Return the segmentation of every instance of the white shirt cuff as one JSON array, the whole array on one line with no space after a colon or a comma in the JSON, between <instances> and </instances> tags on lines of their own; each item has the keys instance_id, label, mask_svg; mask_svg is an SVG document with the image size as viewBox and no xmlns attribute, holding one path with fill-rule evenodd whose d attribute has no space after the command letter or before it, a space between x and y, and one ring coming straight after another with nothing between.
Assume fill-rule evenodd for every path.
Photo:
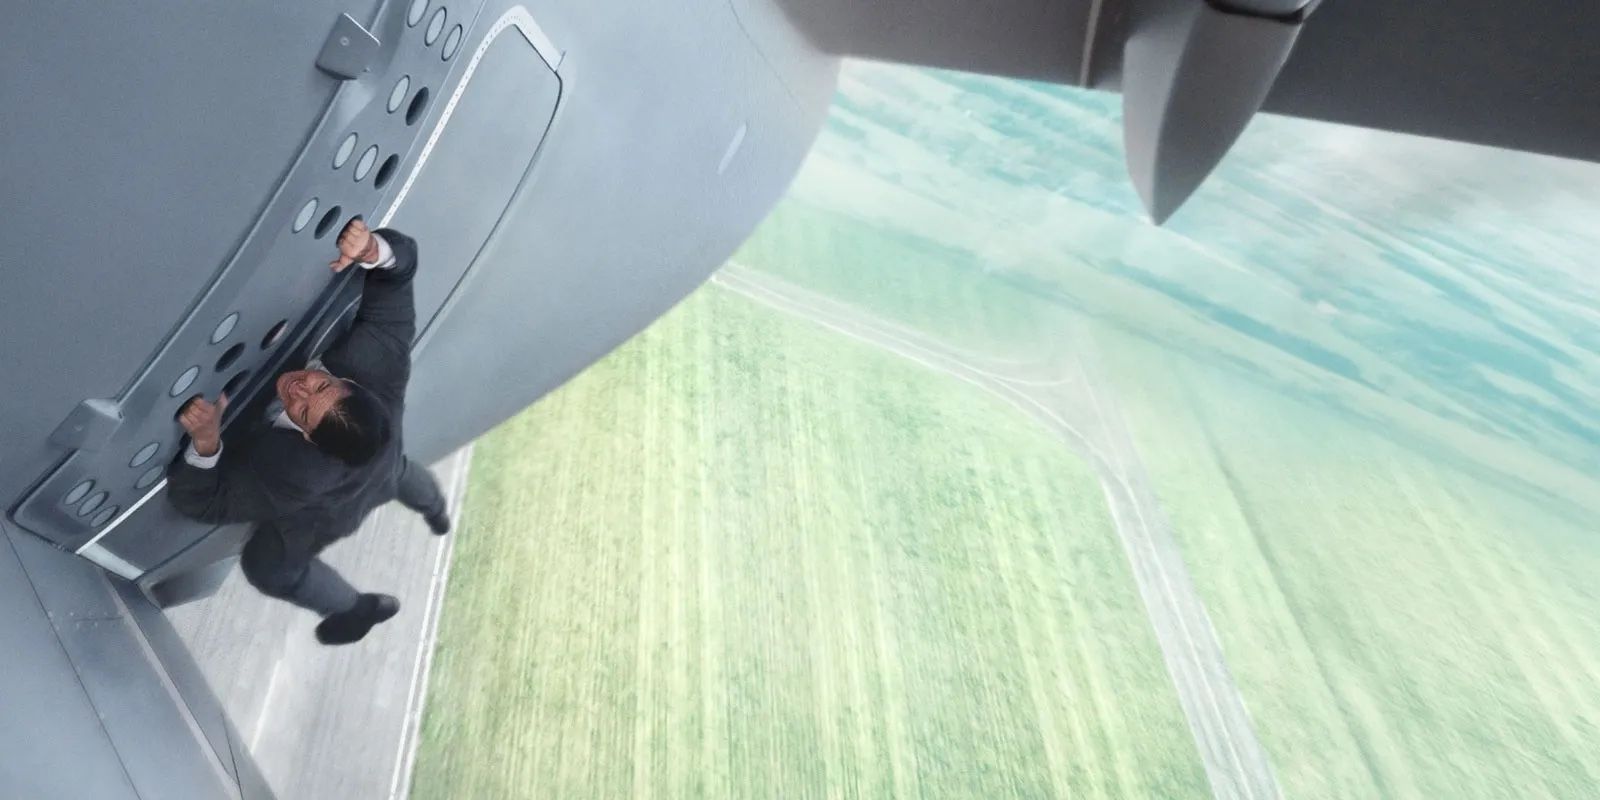
<instances>
[{"instance_id":1,"label":"white shirt cuff","mask_svg":"<svg viewBox=\"0 0 1600 800\"><path fill-rule=\"evenodd\" d=\"M395 261L392 250L386 241L380 236L375 233L370 236L376 242L379 255L375 262L357 262L362 269L388 269L394 267Z\"/></svg>"},{"instance_id":2,"label":"white shirt cuff","mask_svg":"<svg viewBox=\"0 0 1600 800\"><path fill-rule=\"evenodd\" d=\"M198 454L191 442L185 450L184 459L189 465L200 469L213 469L220 459L223 444L219 443L217 452L209 456L202 456Z\"/></svg>"}]
</instances>

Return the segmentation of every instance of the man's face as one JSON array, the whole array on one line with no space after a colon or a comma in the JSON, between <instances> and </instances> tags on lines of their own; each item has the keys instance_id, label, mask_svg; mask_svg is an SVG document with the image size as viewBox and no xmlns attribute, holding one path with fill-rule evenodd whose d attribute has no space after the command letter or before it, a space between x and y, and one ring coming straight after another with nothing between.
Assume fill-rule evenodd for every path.
<instances>
[{"instance_id":1,"label":"man's face","mask_svg":"<svg viewBox=\"0 0 1600 800\"><path fill-rule=\"evenodd\" d=\"M276 391L289 417L308 437L321 421L349 392L344 383L330 374L320 370L299 370L283 374L276 380Z\"/></svg>"}]
</instances>

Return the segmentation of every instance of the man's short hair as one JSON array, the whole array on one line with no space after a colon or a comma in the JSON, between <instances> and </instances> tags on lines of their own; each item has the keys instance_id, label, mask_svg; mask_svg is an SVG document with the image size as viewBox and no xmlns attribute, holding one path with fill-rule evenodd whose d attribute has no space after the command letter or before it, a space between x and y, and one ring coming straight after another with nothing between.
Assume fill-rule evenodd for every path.
<instances>
[{"instance_id":1,"label":"man's short hair","mask_svg":"<svg viewBox=\"0 0 1600 800\"><path fill-rule=\"evenodd\" d=\"M352 466L361 466L371 461L387 443L391 435L392 422L386 408L371 391L352 381L342 380L349 393L328 411L310 433L310 441L321 450Z\"/></svg>"}]
</instances>

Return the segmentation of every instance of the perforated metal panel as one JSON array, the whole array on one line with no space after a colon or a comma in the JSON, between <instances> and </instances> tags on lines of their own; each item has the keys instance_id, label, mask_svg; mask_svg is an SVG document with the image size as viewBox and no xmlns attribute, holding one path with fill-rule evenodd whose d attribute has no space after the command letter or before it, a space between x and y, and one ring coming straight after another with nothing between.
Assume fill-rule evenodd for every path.
<instances>
[{"instance_id":1,"label":"perforated metal panel","mask_svg":"<svg viewBox=\"0 0 1600 800\"><path fill-rule=\"evenodd\" d=\"M555 114L562 88L560 78L515 25L490 31L474 53L461 86L443 111L437 138L428 159L412 183L405 203L392 222L420 240L428 265L415 279L420 334L424 336L433 316L476 262L482 246L499 224L512 197L531 169Z\"/></svg>"},{"instance_id":2,"label":"perforated metal panel","mask_svg":"<svg viewBox=\"0 0 1600 800\"><path fill-rule=\"evenodd\" d=\"M161 345L141 375L113 403L118 426L97 448L76 450L41 479L13 510L12 518L26 529L64 547L78 549L93 541L143 572L202 537L210 528L180 518L162 503L148 502L164 484L150 484L152 445L163 463L179 450L183 434L175 418L181 406L196 394L214 398L226 387L236 393L227 424L231 424L280 370L298 365L289 362L343 311L340 290L350 274L334 279L326 265L334 254L333 235L356 214L374 218L388 209L400 187L389 178L410 173L431 130L432 116L425 100L412 115L406 113L421 92L452 86L464 70L457 60L440 59L438 43L425 44L426 27L406 25L408 6L393 4L373 27L383 47L367 74L342 84L306 145L262 211L255 226L190 313ZM431 3L470 29L482 2ZM408 79L405 102L391 111L390 94L403 77ZM94 480L94 490L75 497L75 487ZM375 180L378 163L386 165L384 185ZM345 145L356 135L360 147ZM364 155L353 159L346 148Z\"/></svg>"}]
</instances>

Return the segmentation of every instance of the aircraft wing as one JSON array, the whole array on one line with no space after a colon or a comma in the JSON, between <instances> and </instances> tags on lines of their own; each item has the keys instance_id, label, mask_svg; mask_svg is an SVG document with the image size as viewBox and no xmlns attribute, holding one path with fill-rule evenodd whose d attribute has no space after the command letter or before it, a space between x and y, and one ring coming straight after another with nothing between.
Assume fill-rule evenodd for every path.
<instances>
[{"instance_id":1,"label":"aircraft wing","mask_svg":"<svg viewBox=\"0 0 1600 800\"><path fill-rule=\"evenodd\" d=\"M1378 0L1328 0L1305 21L1299 39L1264 106L1265 111L1600 162L1600 59L1593 33L1600 24L1600 5L1589 3L1505 3L1486 0L1409 0L1400 4Z\"/></svg>"},{"instance_id":2,"label":"aircraft wing","mask_svg":"<svg viewBox=\"0 0 1600 800\"><path fill-rule=\"evenodd\" d=\"M1591 39L1600 22L1600 5L1589 3L1508 3L1490 0L1002 0L980 4L959 0L781 0L792 18L820 48L838 53L1123 91L1129 172L1157 222L1173 212L1213 168L1257 110L1600 162L1600 62Z\"/></svg>"}]
</instances>

